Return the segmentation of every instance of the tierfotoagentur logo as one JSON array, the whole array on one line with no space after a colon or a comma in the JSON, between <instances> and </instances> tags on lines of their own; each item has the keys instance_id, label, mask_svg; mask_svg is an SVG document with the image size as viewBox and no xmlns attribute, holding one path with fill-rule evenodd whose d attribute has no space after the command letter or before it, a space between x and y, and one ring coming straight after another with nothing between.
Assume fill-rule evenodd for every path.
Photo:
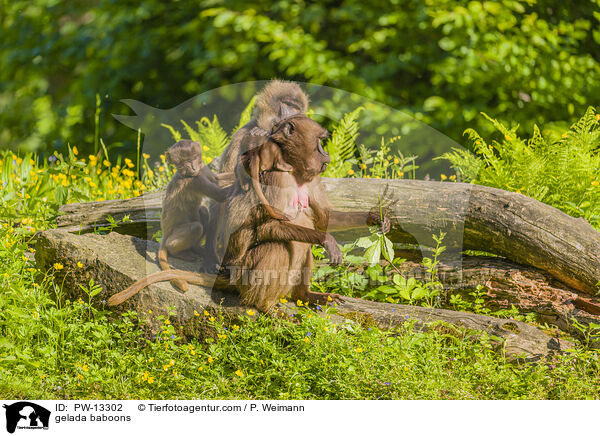
<instances>
[{"instance_id":1,"label":"tierfotoagentur logo","mask_svg":"<svg viewBox=\"0 0 600 436\"><path fill-rule=\"evenodd\" d=\"M16 429L26 429L30 430L41 429L47 430L51 412L43 407L31 402L21 401L23 402L17 402L10 405L2 405L6 410L6 428L9 433L14 433Z\"/></svg>"}]
</instances>

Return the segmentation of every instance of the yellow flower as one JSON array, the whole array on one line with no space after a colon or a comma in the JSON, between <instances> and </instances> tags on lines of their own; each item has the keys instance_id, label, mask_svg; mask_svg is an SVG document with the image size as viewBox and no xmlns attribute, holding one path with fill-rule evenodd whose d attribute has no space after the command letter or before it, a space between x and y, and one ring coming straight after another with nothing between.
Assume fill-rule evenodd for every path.
<instances>
[{"instance_id":1,"label":"yellow flower","mask_svg":"<svg viewBox=\"0 0 600 436\"><path fill-rule=\"evenodd\" d=\"M299 305L300 307L303 306L303 303L299 298L296 303L298 307Z\"/></svg>"},{"instance_id":2,"label":"yellow flower","mask_svg":"<svg viewBox=\"0 0 600 436\"><path fill-rule=\"evenodd\" d=\"M76 146L75 145L72 149L73 154L76 156L78 155L78 150Z\"/></svg>"},{"instance_id":3,"label":"yellow flower","mask_svg":"<svg viewBox=\"0 0 600 436\"><path fill-rule=\"evenodd\" d=\"M104 160L103 163L104 166L109 167L110 167L110 162L108 160Z\"/></svg>"},{"instance_id":4,"label":"yellow flower","mask_svg":"<svg viewBox=\"0 0 600 436\"><path fill-rule=\"evenodd\" d=\"M175 362L172 358L169 362L169 363L172 367L175 363Z\"/></svg>"},{"instance_id":5,"label":"yellow flower","mask_svg":"<svg viewBox=\"0 0 600 436\"><path fill-rule=\"evenodd\" d=\"M563 140L564 139L568 138L566 137L568 136L566 132L562 135Z\"/></svg>"},{"instance_id":6,"label":"yellow flower","mask_svg":"<svg viewBox=\"0 0 600 436\"><path fill-rule=\"evenodd\" d=\"M280 302L283 304L287 303L287 300L286 299L282 297L281 299L280 297Z\"/></svg>"},{"instance_id":7,"label":"yellow flower","mask_svg":"<svg viewBox=\"0 0 600 436\"><path fill-rule=\"evenodd\" d=\"M400 161L396 156L394 159L394 164L396 164L396 165L400 163Z\"/></svg>"},{"instance_id":8,"label":"yellow flower","mask_svg":"<svg viewBox=\"0 0 600 436\"><path fill-rule=\"evenodd\" d=\"M354 351L358 353L360 353L364 350L363 349L359 347L354 350Z\"/></svg>"},{"instance_id":9,"label":"yellow flower","mask_svg":"<svg viewBox=\"0 0 600 436\"><path fill-rule=\"evenodd\" d=\"M591 185L596 187L600 185L599 181L597 180L595 180L591 182Z\"/></svg>"},{"instance_id":10,"label":"yellow flower","mask_svg":"<svg viewBox=\"0 0 600 436\"><path fill-rule=\"evenodd\" d=\"M78 268L83 268L83 266L82 262L78 261L76 265L77 265Z\"/></svg>"},{"instance_id":11,"label":"yellow flower","mask_svg":"<svg viewBox=\"0 0 600 436\"><path fill-rule=\"evenodd\" d=\"M163 368L164 371L168 371L170 367L169 365L164 365Z\"/></svg>"},{"instance_id":12,"label":"yellow flower","mask_svg":"<svg viewBox=\"0 0 600 436\"><path fill-rule=\"evenodd\" d=\"M327 302L328 301L330 302L334 300L330 297L332 296L328 296L327 298Z\"/></svg>"},{"instance_id":13,"label":"yellow flower","mask_svg":"<svg viewBox=\"0 0 600 436\"><path fill-rule=\"evenodd\" d=\"M366 164L362 163L360 165L361 169L363 169L363 170L367 168Z\"/></svg>"},{"instance_id":14,"label":"yellow flower","mask_svg":"<svg viewBox=\"0 0 600 436\"><path fill-rule=\"evenodd\" d=\"M348 175L354 175L354 171L351 169L348 170Z\"/></svg>"},{"instance_id":15,"label":"yellow flower","mask_svg":"<svg viewBox=\"0 0 600 436\"><path fill-rule=\"evenodd\" d=\"M127 158L125 158L125 161L124 161L127 166L127 167L132 168L135 166L131 160Z\"/></svg>"},{"instance_id":16,"label":"yellow flower","mask_svg":"<svg viewBox=\"0 0 600 436\"><path fill-rule=\"evenodd\" d=\"M148 360L148 362L153 362L154 358L152 357L151 356Z\"/></svg>"},{"instance_id":17,"label":"yellow flower","mask_svg":"<svg viewBox=\"0 0 600 436\"><path fill-rule=\"evenodd\" d=\"M211 364L215 361L214 360L213 358L209 356L208 359L208 363Z\"/></svg>"},{"instance_id":18,"label":"yellow flower","mask_svg":"<svg viewBox=\"0 0 600 436\"><path fill-rule=\"evenodd\" d=\"M149 310L148 313L151 314L153 313L152 310Z\"/></svg>"},{"instance_id":19,"label":"yellow flower","mask_svg":"<svg viewBox=\"0 0 600 436\"><path fill-rule=\"evenodd\" d=\"M510 141L512 141L512 139L509 135L505 135L505 140Z\"/></svg>"},{"instance_id":20,"label":"yellow flower","mask_svg":"<svg viewBox=\"0 0 600 436\"><path fill-rule=\"evenodd\" d=\"M235 330L238 330L239 328L239 326L237 325L233 325L233 327L231 327Z\"/></svg>"},{"instance_id":21,"label":"yellow flower","mask_svg":"<svg viewBox=\"0 0 600 436\"><path fill-rule=\"evenodd\" d=\"M215 319L212 315L209 319L209 321L214 322L215 320Z\"/></svg>"},{"instance_id":22,"label":"yellow flower","mask_svg":"<svg viewBox=\"0 0 600 436\"><path fill-rule=\"evenodd\" d=\"M256 312L254 310L250 309L248 309L247 312L248 315L251 316L255 315Z\"/></svg>"},{"instance_id":23,"label":"yellow flower","mask_svg":"<svg viewBox=\"0 0 600 436\"><path fill-rule=\"evenodd\" d=\"M88 157L90 161L90 162L94 162L94 164L97 160L96 156L94 155L89 155Z\"/></svg>"},{"instance_id":24,"label":"yellow flower","mask_svg":"<svg viewBox=\"0 0 600 436\"><path fill-rule=\"evenodd\" d=\"M56 270L60 270L64 268L64 266L60 263L54 263L54 265L53 265Z\"/></svg>"},{"instance_id":25,"label":"yellow flower","mask_svg":"<svg viewBox=\"0 0 600 436\"><path fill-rule=\"evenodd\" d=\"M150 376L149 376L147 380L149 384L152 384L154 381L154 377Z\"/></svg>"},{"instance_id":26,"label":"yellow flower","mask_svg":"<svg viewBox=\"0 0 600 436\"><path fill-rule=\"evenodd\" d=\"M149 169L147 172L148 177L152 178L154 177L154 173L153 171Z\"/></svg>"},{"instance_id":27,"label":"yellow flower","mask_svg":"<svg viewBox=\"0 0 600 436\"><path fill-rule=\"evenodd\" d=\"M150 155L146 153L144 153L142 154L143 158L147 159L150 158Z\"/></svg>"},{"instance_id":28,"label":"yellow flower","mask_svg":"<svg viewBox=\"0 0 600 436\"><path fill-rule=\"evenodd\" d=\"M307 337L304 337L304 342L309 343L310 341L311 340Z\"/></svg>"},{"instance_id":29,"label":"yellow flower","mask_svg":"<svg viewBox=\"0 0 600 436\"><path fill-rule=\"evenodd\" d=\"M198 316L197 317L201 315L195 310L194 311L194 316Z\"/></svg>"},{"instance_id":30,"label":"yellow flower","mask_svg":"<svg viewBox=\"0 0 600 436\"><path fill-rule=\"evenodd\" d=\"M597 121L600 121L600 114L596 114L595 118L596 118Z\"/></svg>"},{"instance_id":31,"label":"yellow flower","mask_svg":"<svg viewBox=\"0 0 600 436\"><path fill-rule=\"evenodd\" d=\"M83 371L87 372L89 369L87 365L85 364L83 364L81 368L82 368Z\"/></svg>"},{"instance_id":32,"label":"yellow flower","mask_svg":"<svg viewBox=\"0 0 600 436\"><path fill-rule=\"evenodd\" d=\"M446 175L442 173L440 176L441 180L443 181L447 179L447 176Z\"/></svg>"},{"instance_id":33,"label":"yellow flower","mask_svg":"<svg viewBox=\"0 0 600 436\"><path fill-rule=\"evenodd\" d=\"M238 376L241 377L243 376L243 372L241 370L238 370L234 373Z\"/></svg>"}]
</instances>

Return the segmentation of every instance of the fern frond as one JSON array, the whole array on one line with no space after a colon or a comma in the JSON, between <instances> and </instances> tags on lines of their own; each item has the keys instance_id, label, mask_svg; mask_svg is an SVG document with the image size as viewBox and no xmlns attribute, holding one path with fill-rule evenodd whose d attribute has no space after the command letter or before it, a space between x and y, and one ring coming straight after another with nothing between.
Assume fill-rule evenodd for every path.
<instances>
[{"instance_id":1,"label":"fern frond","mask_svg":"<svg viewBox=\"0 0 600 436\"><path fill-rule=\"evenodd\" d=\"M235 128L232 133L232 134L238 130L250 121L251 119L252 112L254 108L256 100L256 96L254 96L244 110L242 111L238 125Z\"/></svg>"},{"instance_id":2,"label":"fern frond","mask_svg":"<svg viewBox=\"0 0 600 436\"><path fill-rule=\"evenodd\" d=\"M476 182L479 171L483 165L482 160L472 153L465 149L459 148L452 148L453 152L447 152L439 157L442 159L448 160L451 164L451 168L456 169L461 176L461 180L465 182Z\"/></svg>"},{"instance_id":3,"label":"fern frond","mask_svg":"<svg viewBox=\"0 0 600 436\"><path fill-rule=\"evenodd\" d=\"M160 126L161 126L168 129L173 137L174 141L176 142L180 140L181 140L181 134L171 126L163 123L161 123Z\"/></svg>"},{"instance_id":4,"label":"fern frond","mask_svg":"<svg viewBox=\"0 0 600 436\"><path fill-rule=\"evenodd\" d=\"M192 127L187 124L184 120L180 120L180 121L184 126L184 128L189 137L192 141L196 141L200 142L200 136L198 132L194 131Z\"/></svg>"},{"instance_id":5,"label":"fern frond","mask_svg":"<svg viewBox=\"0 0 600 436\"><path fill-rule=\"evenodd\" d=\"M220 124L216 115L215 114L212 121L205 117L195 123L197 124L199 140L204 147L208 147L207 155L213 158L221 154L228 144L229 142L229 137Z\"/></svg>"},{"instance_id":6,"label":"fern frond","mask_svg":"<svg viewBox=\"0 0 600 436\"><path fill-rule=\"evenodd\" d=\"M330 156L333 165L339 162L341 162L352 157L357 152L356 140L359 135L359 126L357 119L360 113L364 109L362 106L346 114L334 129L331 137L327 143L326 149Z\"/></svg>"}]
</instances>

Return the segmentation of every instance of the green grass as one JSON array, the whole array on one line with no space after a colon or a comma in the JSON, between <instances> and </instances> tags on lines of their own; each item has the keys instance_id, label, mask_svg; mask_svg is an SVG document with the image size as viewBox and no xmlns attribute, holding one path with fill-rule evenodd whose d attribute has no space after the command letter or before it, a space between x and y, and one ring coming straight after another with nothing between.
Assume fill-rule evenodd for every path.
<instances>
[{"instance_id":1,"label":"green grass","mask_svg":"<svg viewBox=\"0 0 600 436\"><path fill-rule=\"evenodd\" d=\"M298 324L266 317L223 319L200 311L194 322L195 337L174 325L172 320L149 313L129 313L115 318L95 296L98 287L92 284L82 290L80 301L65 300L62 283L53 278L54 270L64 268L60 263L48 271L39 271L31 259L34 232L51 227L57 208L66 202L130 197L165 183L171 170L160 162L152 169L144 157L144 178L140 181L130 162L100 162L101 157L78 159L71 149L68 157L56 156L56 162L40 164L35 156L14 156L6 151L0 154L3 189L0 204L0 396L7 398L54 399L147 399L199 398L274 399L563 399L600 398L600 365L598 352L581 344L566 355L555 356L538 363L508 362L494 338L468 331L439 328L423 333L415 330L409 322L400 328L381 328L374 324L349 321L339 326L305 308ZM431 283L409 283L399 279L395 287L365 288L358 276L352 276L339 292L381 300L419 304L432 303L440 290L433 276ZM385 143L381 153L371 152L369 166L400 174L410 162L395 162ZM356 244L367 252L349 255L373 261L375 251L389 257L384 238L375 235ZM484 300L475 293L473 302L451 300L455 307L487 314ZM381 266L375 265L364 274L382 274ZM150 325L162 327L155 337L150 333ZM436 266L435 255L426 265L434 271ZM364 177L363 168L358 161L352 165ZM340 164L339 171L347 174L350 169ZM372 250L379 243L382 250Z\"/></svg>"}]
</instances>

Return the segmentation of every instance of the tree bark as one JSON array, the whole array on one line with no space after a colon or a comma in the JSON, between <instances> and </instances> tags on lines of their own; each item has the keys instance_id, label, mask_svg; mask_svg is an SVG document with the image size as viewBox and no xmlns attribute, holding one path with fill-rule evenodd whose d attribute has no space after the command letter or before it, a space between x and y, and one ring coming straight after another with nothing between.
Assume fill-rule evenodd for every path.
<instances>
[{"instance_id":1,"label":"tree bark","mask_svg":"<svg viewBox=\"0 0 600 436\"><path fill-rule=\"evenodd\" d=\"M573 289L592 295L596 293L600 279L600 234L584 220L571 217L552 207L520 194L487 187L468 184L407 180L359 179L344 179L322 178L333 208L342 211L376 211L381 204L393 224L390 237L395 243L411 244L425 250L436 245L433 236L445 231L443 244L447 249L443 259L449 263L460 263L462 250L476 250L502 256L514 262L539 268ZM73 231L87 231L100 224L105 224L108 214L117 220L128 214L132 222L115 230L147 238L159 229L159 220L163 192L156 192L132 199L74 204L61 207L57 222L58 226ZM336 233L338 241L349 241L365 232L354 230Z\"/></svg>"}]
</instances>

